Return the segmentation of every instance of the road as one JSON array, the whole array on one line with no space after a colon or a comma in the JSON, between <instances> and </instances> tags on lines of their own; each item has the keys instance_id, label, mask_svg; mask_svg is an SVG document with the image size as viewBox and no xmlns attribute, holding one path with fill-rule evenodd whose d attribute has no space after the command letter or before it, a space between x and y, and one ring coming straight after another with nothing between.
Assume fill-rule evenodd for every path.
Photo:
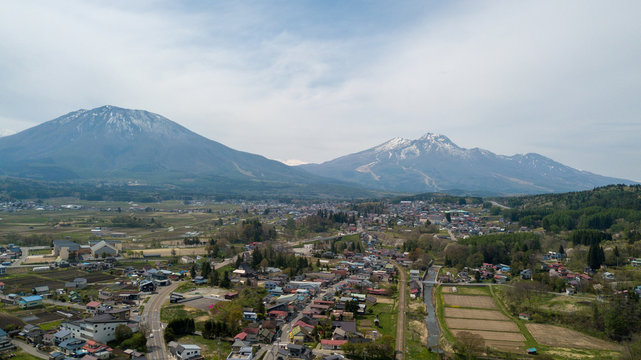
<instances>
[{"instance_id":1,"label":"road","mask_svg":"<svg viewBox=\"0 0 641 360\"><path fill-rule=\"evenodd\" d=\"M490 201L490 203L494 206L496 206L502 209L510 209L510 207L506 206L494 201Z\"/></svg>"},{"instance_id":2,"label":"road","mask_svg":"<svg viewBox=\"0 0 641 360\"><path fill-rule=\"evenodd\" d=\"M143 311L141 323L147 326L154 338L148 338L147 346L148 348L148 354L147 358L150 360L165 360L169 359L169 355L165 345L162 325L160 319L160 312L162 307L167 300L169 296L182 282L175 282L166 287L160 287L158 293L151 296L150 300L147 302Z\"/></svg>"},{"instance_id":3,"label":"road","mask_svg":"<svg viewBox=\"0 0 641 360\"><path fill-rule=\"evenodd\" d=\"M457 239L453 233L451 229L449 229L447 230L450 236L451 240L456 242L457 240Z\"/></svg>"},{"instance_id":4,"label":"road","mask_svg":"<svg viewBox=\"0 0 641 360\"><path fill-rule=\"evenodd\" d=\"M49 359L49 354L47 353L43 353L38 350L34 347L20 340L14 339L11 341L19 348L25 352L31 355L41 359Z\"/></svg>"},{"instance_id":5,"label":"road","mask_svg":"<svg viewBox=\"0 0 641 360\"><path fill-rule=\"evenodd\" d=\"M438 346L439 332L438 319L437 321L435 306L433 296L433 287L436 283L437 275L440 269L438 266L431 266L428 270L427 277L423 283L424 287L424 301L426 305L427 316L426 317L426 324L428 332L428 349L439 352Z\"/></svg>"},{"instance_id":6,"label":"road","mask_svg":"<svg viewBox=\"0 0 641 360\"><path fill-rule=\"evenodd\" d=\"M406 275L404 270L398 263L394 261L394 265L395 265L399 273L400 277L399 282L400 286L399 293L399 302L397 322L396 347L396 352L397 354L396 359L401 360L404 358L405 332L405 324L406 304L407 282Z\"/></svg>"}]
</instances>

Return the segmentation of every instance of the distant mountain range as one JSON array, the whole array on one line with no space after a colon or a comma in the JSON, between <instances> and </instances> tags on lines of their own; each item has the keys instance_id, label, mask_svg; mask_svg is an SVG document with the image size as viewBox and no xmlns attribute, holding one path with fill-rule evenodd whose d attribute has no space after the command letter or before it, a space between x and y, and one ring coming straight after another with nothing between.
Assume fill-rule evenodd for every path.
<instances>
[{"instance_id":1,"label":"distant mountain range","mask_svg":"<svg viewBox=\"0 0 641 360\"><path fill-rule=\"evenodd\" d=\"M348 196L371 196L375 192L362 190L356 185L346 186L344 182L320 177L262 156L235 150L199 135L164 117L147 111L125 109L112 106L105 106L89 110L78 110L13 135L0 138L0 175L52 181L129 181L146 184L170 183L185 186L193 184L213 192L241 192L250 188L253 192L263 189L278 193L282 191L292 194L311 194L318 189L322 192L336 192Z\"/></svg>"},{"instance_id":2,"label":"distant mountain range","mask_svg":"<svg viewBox=\"0 0 641 360\"><path fill-rule=\"evenodd\" d=\"M199 135L162 116L145 111L105 106L90 110L78 110L13 135L0 137L0 176L57 181L128 182L185 186L192 184L208 191L241 193L248 189L261 195L284 192L292 196L331 195L345 198L378 196L382 191L402 192L457 191L496 194L559 192L581 190L612 183L633 183L625 180L605 177L573 169L536 154L503 156L479 149L462 149L445 137L429 133L416 140L396 138L371 149L320 164L310 164L292 167L259 155L238 151Z\"/></svg>"},{"instance_id":3,"label":"distant mountain range","mask_svg":"<svg viewBox=\"0 0 641 360\"><path fill-rule=\"evenodd\" d=\"M583 190L609 184L634 183L628 180L612 178L574 169L537 154L531 154L508 156L498 155L483 149L466 149L458 146L445 136L432 133L428 133L415 140L395 138L373 148L345 156L320 164L306 164L299 167L317 175L355 182L370 188L401 192L445 192L493 194L525 194L559 192Z\"/></svg>"}]
</instances>

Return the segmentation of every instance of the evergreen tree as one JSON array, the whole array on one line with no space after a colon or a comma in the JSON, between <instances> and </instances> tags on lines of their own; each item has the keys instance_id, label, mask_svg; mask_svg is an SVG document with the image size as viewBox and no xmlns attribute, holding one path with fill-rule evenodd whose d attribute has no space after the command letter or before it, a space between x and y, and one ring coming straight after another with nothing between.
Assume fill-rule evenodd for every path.
<instances>
[{"instance_id":1,"label":"evergreen tree","mask_svg":"<svg viewBox=\"0 0 641 360\"><path fill-rule=\"evenodd\" d=\"M224 288L230 288L231 286L231 282L230 280L228 271L224 271L224 276L221 282L220 281L220 286Z\"/></svg>"}]
</instances>

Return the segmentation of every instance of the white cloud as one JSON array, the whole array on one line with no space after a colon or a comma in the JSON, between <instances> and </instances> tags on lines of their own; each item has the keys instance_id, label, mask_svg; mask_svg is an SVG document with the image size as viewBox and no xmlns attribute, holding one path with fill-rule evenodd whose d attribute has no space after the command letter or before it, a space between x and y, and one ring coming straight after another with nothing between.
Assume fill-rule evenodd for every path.
<instances>
[{"instance_id":1,"label":"white cloud","mask_svg":"<svg viewBox=\"0 0 641 360\"><path fill-rule=\"evenodd\" d=\"M276 158L319 162L376 145L396 136L415 138L428 130L443 133L463 147L480 147L504 154L538 152L569 165L604 174L641 180L641 170L627 165L639 163L639 145L629 128L609 124L628 123L636 129L641 122L638 95L641 91L641 22L637 21L641 6L638 2L476 2L452 3L413 11L413 17L393 15L379 29L346 10L324 15L300 8L313 5L222 3L195 9L174 3L111 3L69 1L63 4L16 2L0 3L0 117L0 127L18 129L4 120L10 118L35 124L81 107L87 108L107 104L148 110L162 114L203 135L237 149ZM353 20L352 31L332 31L332 26L342 29ZM335 23L325 20L336 15Z\"/></svg>"}]
</instances>

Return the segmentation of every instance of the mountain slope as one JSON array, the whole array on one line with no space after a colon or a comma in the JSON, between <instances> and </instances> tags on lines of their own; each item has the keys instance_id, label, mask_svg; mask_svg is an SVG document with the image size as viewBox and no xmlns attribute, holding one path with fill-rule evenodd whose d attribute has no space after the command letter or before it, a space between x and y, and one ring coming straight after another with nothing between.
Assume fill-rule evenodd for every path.
<instances>
[{"instance_id":1,"label":"mountain slope","mask_svg":"<svg viewBox=\"0 0 641 360\"><path fill-rule=\"evenodd\" d=\"M175 179L189 180L194 177L221 177L235 181L269 181L285 183L303 183L326 182L299 169L256 155L234 150L221 144L203 137L159 115L140 110L132 110L109 106L104 106L90 110L79 110L10 136L0 138L0 174L18 177L52 180L95 179L141 180L145 182L160 182Z\"/></svg>"},{"instance_id":2,"label":"mountain slope","mask_svg":"<svg viewBox=\"0 0 641 360\"><path fill-rule=\"evenodd\" d=\"M299 166L314 174L347 181L353 181L372 188L403 192L418 192L441 191L457 189L475 192L490 192L498 194L539 193L571 191L590 189L596 186L618 183L634 183L630 181L606 177L574 169L537 154L532 154L508 156L498 155L483 149L466 149L458 146L445 136L428 133L421 138L414 140L395 138L373 148L345 156L320 164L308 164Z\"/></svg>"}]
</instances>

